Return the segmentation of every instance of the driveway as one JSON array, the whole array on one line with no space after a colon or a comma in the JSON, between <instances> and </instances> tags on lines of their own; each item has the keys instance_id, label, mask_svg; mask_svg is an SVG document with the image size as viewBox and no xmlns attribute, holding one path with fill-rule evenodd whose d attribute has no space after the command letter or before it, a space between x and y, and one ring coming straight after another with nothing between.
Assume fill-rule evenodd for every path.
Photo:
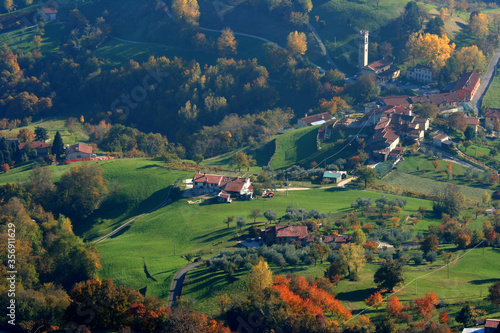
<instances>
[{"instance_id":1,"label":"driveway","mask_svg":"<svg viewBox=\"0 0 500 333\"><path fill-rule=\"evenodd\" d=\"M169 295L168 303L168 307L171 307L176 300L181 296L183 284L186 274L191 270L198 267L204 263L202 262L196 262L182 268L175 276L172 282L172 283Z\"/></svg>"}]
</instances>

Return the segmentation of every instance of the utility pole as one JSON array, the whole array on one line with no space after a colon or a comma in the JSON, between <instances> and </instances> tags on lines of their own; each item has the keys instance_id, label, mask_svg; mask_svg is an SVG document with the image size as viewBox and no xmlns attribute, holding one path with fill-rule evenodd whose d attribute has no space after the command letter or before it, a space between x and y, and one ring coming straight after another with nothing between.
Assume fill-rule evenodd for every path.
<instances>
[{"instance_id":1,"label":"utility pole","mask_svg":"<svg viewBox=\"0 0 500 333\"><path fill-rule=\"evenodd\" d=\"M288 179L286 176L286 194L288 197L288 192L289 186Z\"/></svg>"},{"instance_id":2,"label":"utility pole","mask_svg":"<svg viewBox=\"0 0 500 333\"><path fill-rule=\"evenodd\" d=\"M418 278L415 278L415 295L419 294L418 293L418 282L417 284L418 279L417 281Z\"/></svg>"},{"instance_id":3,"label":"utility pole","mask_svg":"<svg viewBox=\"0 0 500 333\"><path fill-rule=\"evenodd\" d=\"M176 237L174 234L174 257L176 254Z\"/></svg>"}]
</instances>

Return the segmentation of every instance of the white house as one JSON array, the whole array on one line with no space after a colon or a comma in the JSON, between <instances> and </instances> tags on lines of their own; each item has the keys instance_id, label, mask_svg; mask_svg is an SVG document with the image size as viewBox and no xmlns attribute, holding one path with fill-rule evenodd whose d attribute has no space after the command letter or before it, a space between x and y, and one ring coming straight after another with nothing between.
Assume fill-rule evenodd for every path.
<instances>
[{"instance_id":1,"label":"white house","mask_svg":"<svg viewBox=\"0 0 500 333\"><path fill-rule=\"evenodd\" d=\"M420 64L412 68L409 68L406 73L406 77L407 79L416 81L422 83L430 83L433 81L432 74L432 70L430 67L424 66Z\"/></svg>"},{"instance_id":2,"label":"white house","mask_svg":"<svg viewBox=\"0 0 500 333\"><path fill-rule=\"evenodd\" d=\"M194 193L214 193L218 198L218 202L231 202L231 196L236 197L240 197L246 199L251 199L253 196L253 187L249 178L229 177L218 175L202 173L194 175L193 180L193 189Z\"/></svg>"},{"instance_id":3,"label":"white house","mask_svg":"<svg viewBox=\"0 0 500 333\"><path fill-rule=\"evenodd\" d=\"M332 117L330 113L326 112L318 114L309 116L306 116L298 120L298 127L300 128L308 126L313 126L323 124L332 119Z\"/></svg>"},{"instance_id":4,"label":"white house","mask_svg":"<svg viewBox=\"0 0 500 333\"><path fill-rule=\"evenodd\" d=\"M54 8L42 8L40 12L41 17L46 20L49 21L56 20L57 18L58 10Z\"/></svg>"},{"instance_id":5,"label":"white house","mask_svg":"<svg viewBox=\"0 0 500 333\"><path fill-rule=\"evenodd\" d=\"M433 145L437 147L442 147L445 142L450 141L450 137L448 135L444 134L437 134L433 139Z\"/></svg>"}]
</instances>

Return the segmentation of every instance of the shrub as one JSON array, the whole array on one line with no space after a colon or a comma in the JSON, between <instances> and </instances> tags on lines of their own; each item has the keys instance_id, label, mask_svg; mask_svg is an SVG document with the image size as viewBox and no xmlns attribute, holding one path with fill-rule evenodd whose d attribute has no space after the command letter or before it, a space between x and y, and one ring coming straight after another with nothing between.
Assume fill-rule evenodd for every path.
<instances>
[{"instance_id":1,"label":"shrub","mask_svg":"<svg viewBox=\"0 0 500 333\"><path fill-rule=\"evenodd\" d=\"M427 253L425 258L426 258L427 261L431 263L437 260L437 253L433 251L431 251Z\"/></svg>"},{"instance_id":2,"label":"shrub","mask_svg":"<svg viewBox=\"0 0 500 333\"><path fill-rule=\"evenodd\" d=\"M413 259L416 265L419 265L423 263L423 254L422 252L418 252L414 255Z\"/></svg>"}]
</instances>

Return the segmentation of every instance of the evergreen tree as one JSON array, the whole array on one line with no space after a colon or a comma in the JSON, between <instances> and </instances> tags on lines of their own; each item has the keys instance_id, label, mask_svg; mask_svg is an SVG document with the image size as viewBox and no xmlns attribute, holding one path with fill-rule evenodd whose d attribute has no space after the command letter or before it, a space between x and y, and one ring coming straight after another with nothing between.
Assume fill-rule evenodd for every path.
<instances>
[{"instance_id":1,"label":"evergreen tree","mask_svg":"<svg viewBox=\"0 0 500 333\"><path fill-rule=\"evenodd\" d=\"M52 154L55 155L58 160L63 153L64 155L64 144L61 136L58 130L55 135L52 147Z\"/></svg>"},{"instance_id":2,"label":"evergreen tree","mask_svg":"<svg viewBox=\"0 0 500 333\"><path fill-rule=\"evenodd\" d=\"M45 141L49 138L48 135L47 129L46 129L42 127L36 127L35 130L35 140L38 141Z\"/></svg>"}]
</instances>

